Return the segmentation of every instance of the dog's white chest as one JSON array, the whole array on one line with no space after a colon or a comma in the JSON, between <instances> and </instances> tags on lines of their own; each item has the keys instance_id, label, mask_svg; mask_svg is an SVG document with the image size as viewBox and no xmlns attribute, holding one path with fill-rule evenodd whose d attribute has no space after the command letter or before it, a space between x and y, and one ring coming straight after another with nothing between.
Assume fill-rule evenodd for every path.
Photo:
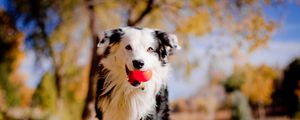
<instances>
[{"instance_id":1,"label":"dog's white chest","mask_svg":"<svg viewBox=\"0 0 300 120\"><path fill-rule=\"evenodd\" d=\"M150 91L140 91L134 92L130 94L127 94L121 91L119 92L115 92L114 97L110 98L105 98L100 101L101 107L104 108L103 113L103 120L138 120L141 118L145 117L149 114L153 112L155 107L155 97L153 93L152 94L146 93ZM111 99L111 101L107 100Z\"/></svg>"}]
</instances>

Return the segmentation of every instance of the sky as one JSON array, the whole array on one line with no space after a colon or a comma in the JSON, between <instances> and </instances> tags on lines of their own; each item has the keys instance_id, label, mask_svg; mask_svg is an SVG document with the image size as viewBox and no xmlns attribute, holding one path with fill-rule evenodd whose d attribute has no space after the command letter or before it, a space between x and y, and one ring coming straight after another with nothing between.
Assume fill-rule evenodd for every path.
<instances>
[{"instance_id":1,"label":"sky","mask_svg":"<svg viewBox=\"0 0 300 120\"><path fill-rule=\"evenodd\" d=\"M292 4L290 3L281 8L267 7L264 9L265 15L266 15L268 19L277 19L278 27L275 31L270 41L266 47L262 48L259 49L252 54L250 58L250 63L257 65L263 64L267 64L273 66L277 66L281 68L285 67L287 64L291 62L293 58L298 57L300 57L300 32L299 34L300 28L300 4Z\"/></svg>"}]
</instances>

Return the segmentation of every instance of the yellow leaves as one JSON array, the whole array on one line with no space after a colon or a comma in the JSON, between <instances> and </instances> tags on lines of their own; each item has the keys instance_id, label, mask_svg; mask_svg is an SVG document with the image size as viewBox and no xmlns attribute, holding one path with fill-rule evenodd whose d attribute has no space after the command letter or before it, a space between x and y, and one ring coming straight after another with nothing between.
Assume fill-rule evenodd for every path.
<instances>
[{"instance_id":1,"label":"yellow leaves","mask_svg":"<svg viewBox=\"0 0 300 120\"><path fill-rule=\"evenodd\" d=\"M41 81L35 91L32 98L32 106L35 107L40 107L44 110L48 110L48 112L55 112L57 108L56 103L57 98L57 94L55 84L54 74L53 76L52 74L47 72L48 73L45 73L41 80Z\"/></svg>"},{"instance_id":2,"label":"yellow leaves","mask_svg":"<svg viewBox=\"0 0 300 120\"><path fill-rule=\"evenodd\" d=\"M200 11L198 12L192 16L188 17L184 20L183 21L180 25L178 25L176 32L185 34L189 34L190 33L195 35L199 35L199 36L209 32L212 30L211 25L211 18L208 12L209 11Z\"/></svg>"},{"instance_id":3,"label":"yellow leaves","mask_svg":"<svg viewBox=\"0 0 300 120\"><path fill-rule=\"evenodd\" d=\"M24 40L24 36L23 34L19 32L20 33L15 34L15 38L14 42L15 46L14 47L16 48L12 48L10 52L9 50L8 56L9 54L10 58L14 58L14 60L12 64L12 67L14 70L19 67L20 64L24 57L25 56L23 51L22 50L24 46L23 45Z\"/></svg>"},{"instance_id":4,"label":"yellow leaves","mask_svg":"<svg viewBox=\"0 0 300 120\"><path fill-rule=\"evenodd\" d=\"M271 0L265 0L263 1L267 4L270 4L271 2Z\"/></svg>"},{"instance_id":5,"label":"yellow leaves","mask_svg":"<svg viewBox=\"0 0 300 120\"><path fill-rule=\"evenodd\" d=\"M173 3L172 5L176 8L182 8L184 4L184 1L182 0L173 0L174 5Z\"/></svg>"},{"instance_id":6,"label":"yellow leaves","mask_svg":"<svg viewBox=\"0 0 300 120\"><path fill-rule=\"evenodd\" d=\"M0 86L0 104L1 108L0 106L0 111L4 111L2 110L5 109L6 105L5 107L5 101L6 103L3 90L2 90ZM1 117L0 116L0 118L1 118Z\"/></svg>"},{"instance_id":7,"label":"yellow leaves","mask_svg":"<svg viewBox=\"0 0 300 120\"><path fill-rule=\"evenodd\" d=\"M26 76L19 71L20 66L24 58L25 54L22 50L23 46L24 48L23 43L24 37L22 33L18 33L16 36L15 45L16 48L10 49L12 50L8 52L10 53L8 53L11 58L15 58L10 62L12 62L11 65L12 70L8 77L9 77L8 79L15 84L23 84L25 79L26 79Z\"/></svg>"},{"instance_id":8,"label":"yellow leaves","mask_svg":"<svg viewBox=\"0 0 300 120\"><path fill-rule=\"evenodd\" d=\"M99 6L97 6L95 10L96 20L98 20L94 22L96 22L96 26L94 27L102 28L102 30L110 28L113 28L121 26L122 20L122 16L121 16L115 12L117 12L117 10L115 9L107 9L103 7Z\"/></svg>"},{"instance_id":9,"label":"yellow leaves","mask_svg":"<svg viewBox=\"0 0 300 120\"><path fill-rule=\"evenodd\" d=\"M212 7L216 5L216 1L212 0L191 0L189 1L191 6L194 7L198 7L205 6Z\"/></svg>"},{"instance_id":10,"label":"yellow leaves","mask_svg":"<svg viewBox=\"0 0 300 120\"><path fill-rule=\"evenodd\" d=\"M29 107L32 100L32 96L34 92L34 90L30 88L29 88L26 86L22 86L19 91L20 91L22 101L21 99L21 101L20 106L23 107Z\"/></svg>"},{"instance_id":11,"label":"yellow leaves","mask_svg":"<svg viewBox=\"0 0 300 120\"><path fill-rule=\"evenodd\" d=\"M234 29L240 35L246 39L249 44L249 52L252 52L257 48L266 44L270 38L276 26L276 24L272 21L268 21L264 18L262 14L257 14L255 13L251 14L250 14L238 24L237 23Z\"/></svg>"},{"instance_id":12,"label":"yellow leaves","mask_svg":"<svg viewBox=\"0 0 300 120\"><path fill-rule=\"evenodd\" d=\"M271 103L272 101L272 100L271 96L273 92L273 88L274 80L277 76L277 73L271 68L268 66L264 65L262 66L257 68L253 68L249 66L248 65L247 69L244 74L245 74L244 82L241 87L241 91L247 96L249 97L250 101L254 102L255 103L263 104L267 105Z\"/></svg>"},{"instance_id":13,"label":"yellow leaves","mask_svg":"<svg viewBox=\"0 0 300 120\"><path fill-rule=\"evenodd\" d=\"M193 7L197 7L205 5L206 1L207 0L191 0L189 1L192 8Z\"/></svg>"},{"instance_id":14,"label":"yellow leaves","mask_svg":"<svg viewBox=\"0 0 300 120\"><path fill-rule=\"evenodd\" d=\"M97 4L99 5L98 8L100 6L106 9L113 9L118 8L122 6L123 5L119 3L122 3L125 1L121 2L118 0L105 0L107 1L102 1L101 4ZM129 2L131 0L127 0L127 1L124 2Z\"/></svg>"},{"instance_id":15,"label":"yellow leaves","mask_svg":"<svg viewBox=\"0 0 300 120\"><path fill-rule=\"evenodd\" d=\"M274 88L274 82L276 78L278 78L279 73L276 69L272 69L272 68L266 65L263 65L258 67L254 67L250 65L247 65L242 68L236 68L234 73L227 81L225 85L232 89L240 89L249 99L252 103L262 104L263 105L267 105L271 103L272 101L272 95Z\"/></svg>"},{"instance_id":16,"label":"yellow leaves","mask_svg":"<svg viewBox=\"0 0 300 120\"><path fill-rule=\"evenodd\" d=\"M213 0L206 0L207 4L207 6L211 7L215 7L216 6L216 2Z\"/></svg>"},{"instance_id":17,"label":"yellow leaves","mask_svg":"<svg viewBox=\"0 0 300 120\"><path fill-rule=\"evenodd\" d=\"M165 29L166 25L165 27L162 23L162 12L158 9L154 9L150 15L146 17L144 21L142 23L143 26L151 28L164 29Z\"/></svg>"},{"instance_id":18,"label":"yellow leaves","mask_svg":"<svg viewBox=\"0 0 300 120\"><path fill-rule=\"evenodd\" d=\"M21 50L24 49L24 34L19 31L18 30L14 22L13 16L12 16L5 12L0 10L0 47L2 47L1 51L0 68L0 85L1 89L0 102L1 106L5 106L10 107L19 105L21 101L22 97L19 96L23 95L21 93L20 87L24 87L24 81L26 78L20 71L20 65L23 60L24 56L24 51ZM0 107L0 109L4 109L2 108Z\"/></svg>"},{"instance_id":19,"label":"yellow leaves","mask_svg":"<svg viewBox=\"0 0 300 120\"><path fill-rule=\"evenodd\" d=\"M246 83L242 86L242 90L246 95L250 97L250 100L254 101L258 103L266 104L270 104L271 102L270 96L272 92L272 87L273 89L272 82L273 84L272 80L268 79L265 79L260 76L259 76L252 80L246 81ZM256 85L253 85L254 84Z\"/></svg>"},{"instance_id":20,"label":"yellow leaves","mask_svg":"<svg viewBox=\"0 0 300 120\"><path fill-rule=\"evenodd\" d=\"M58 11L62 20L69 19L73 16L73 9L77 7L78 7L78 5L83 3L83 1L79 0L62 0L64 1L59 1L59 4L57 4L58 6Z\"/></svg>"},{"instance_id":21,"label":"yellow leaves","mask_svg":"<svg viewBox=\"0 0 300 120\"><path fill-rule=\"evenodd\" d=\"M158 3L159 7L157 8L159 8L161 13L169 13L169 12L175 15L178 15L179 10L181 10L184 6L184 2L186 1L180 0L164 0L166 1L162 1Z\"/></svg>"},{"instance_id":22,"label":"yellow leaves","mask_svg":"<svg viewBox=\"0 0 300 120\"><path fill-rule=\"evenodd\" d=\"M147 1L143 0L138 0L140 1L137 1L133 3L131 3L131 6L128 6L133 8L129 8L131 11L131 19L135 19L134 20L138 18L143 11L144 11L147 6Z\"/></svg>"},{"instance_id":23,"label":"yellow leaves","mask_svg":"<svg viewBox=\"0 0 300 120\"><path fill-rule=\"evenodd\" d=\"M247 24L249 31L257 31L266 30L268 32L272 32L275 26L274 22L270 21L271 22L266 21L262 15L260 14L256 15L254 15L250 17L246 24Z\"/></svg>"}]
</instances>

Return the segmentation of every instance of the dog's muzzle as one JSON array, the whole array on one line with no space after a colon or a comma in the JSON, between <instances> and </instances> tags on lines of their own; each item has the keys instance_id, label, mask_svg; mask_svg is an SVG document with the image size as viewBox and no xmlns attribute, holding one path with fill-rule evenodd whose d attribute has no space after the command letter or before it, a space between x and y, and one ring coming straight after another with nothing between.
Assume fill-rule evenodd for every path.
<instances>
[{"instance_id":1,"label":"dog's muzzle","mask_svg":"<svg viewBox=\"0 0 300 120\"><path fill-rule=\"evenodd\" d=\"M129 79L129 75L131 71L128 69L127 65L125 65L126 73L128 77L128 81L132 86L137 87L142 83L138 82L140 81L134 80L133 81Z\"/></svg>"},{"instance_id":2,"label":"dog's muzzle","mask_svg":"<svg viewBox=\"0 0 300 120\"><path fill-rule=\"evenodd\" d=\"M150 70L143 71L139 70L136 70L130 71L126 65L125 64L126 73L128 78L128 82L133 86L138 88L142 88L143 90L144 86L144 83L150 80L152 76L152 71Z\"/></svg>"}]
</instances>

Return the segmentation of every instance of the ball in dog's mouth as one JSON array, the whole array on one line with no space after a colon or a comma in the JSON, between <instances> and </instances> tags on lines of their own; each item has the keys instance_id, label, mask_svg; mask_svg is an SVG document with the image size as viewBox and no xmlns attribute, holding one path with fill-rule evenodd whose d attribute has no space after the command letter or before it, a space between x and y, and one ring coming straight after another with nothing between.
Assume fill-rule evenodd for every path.
<instances>
[{"instance_id":1,"label":"ball in dog's mouth","mask_svg":"<svg viewBox=\"0 0 300 120\"><path fill-rule=\"evenodd\" d=\"M137 87L144 83L145 82L149 81L151 79L152 75L152 71L150 70L140 71L142 70L136 70L130 71L127 66L125 66L127 75L128 77L128 81L132 86Z\"/></svg>"}]
</instances>

